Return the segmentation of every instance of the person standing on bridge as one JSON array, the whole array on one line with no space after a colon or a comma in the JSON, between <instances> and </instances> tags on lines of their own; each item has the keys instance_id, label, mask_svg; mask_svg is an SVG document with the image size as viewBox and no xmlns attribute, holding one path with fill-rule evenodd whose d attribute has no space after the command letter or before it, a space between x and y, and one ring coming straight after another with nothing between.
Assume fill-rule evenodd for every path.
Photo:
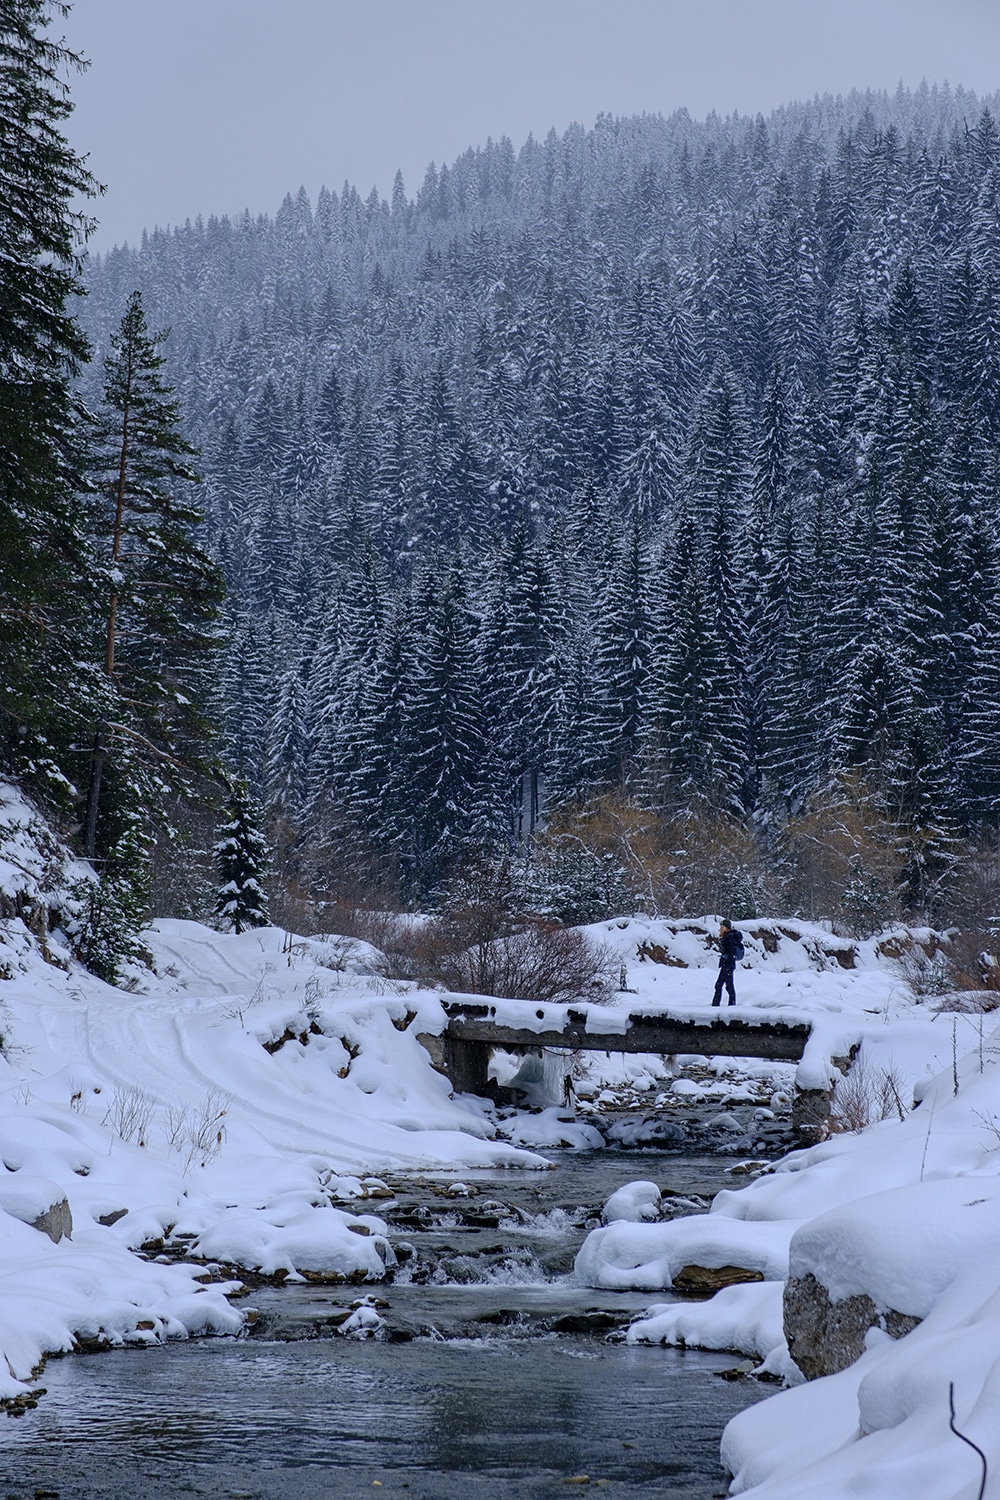
<instances>
[{"instance_id":1,"label":"person standing on bridge","mask_svg":"<svg viewBox=\"0 0 1000 1500\"><path fill-rule=\"evenodd\" d=\"M724 986L728 994L728 1005L736 1005L734 978L735 965L744 954L742 934L734 928L728 919L722 919L719 930L720 954L718 975L715 987L712 1005L716 1007L720 1006Z\"/></svg>"}]
</instances>

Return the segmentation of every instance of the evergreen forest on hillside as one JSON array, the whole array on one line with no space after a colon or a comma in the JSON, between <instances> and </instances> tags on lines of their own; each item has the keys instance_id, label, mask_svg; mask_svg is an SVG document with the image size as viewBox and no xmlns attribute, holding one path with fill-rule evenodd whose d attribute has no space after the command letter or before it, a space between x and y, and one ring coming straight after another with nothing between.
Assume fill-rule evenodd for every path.
<instances>
[{"instance_id":1,"label":"evergreen forest on hillside","mask_svg":"<svg viewBox=\"0 0 1000 1500\"><path fill-rule=\"evenodd\" d=\"M1000 774L1000 142L995 101L929 88L786 107L767 119L611 118L521 147L493 141L428 174L413 202L398 178L391 203L345 190L287 198L275 218L214 219L152 234L93 263L81 315L99 349L129 289L140 287L156 321L171 325L170 364L206 478L207 539L229 582L232 635L216 703L229 751L269 810L284 871L313 896L351 896L363 886L425 902L473 848L528 854L551 903L613 904L610 890L663 907L784 902L878 921L902 909L947 914L965 840L987 851L977 885L988 885Z\"/></svg>"},{"instance_id":2,"label":"evergreen forest on hillside","mask_svg":"<svg viewBox=\"0 0 1000 1500\"><path fill-rule=\"evenodd\" d=\"M765 118L611 117L515 148L502 138L429 172L412 200L398 177L389 203L353 190L287 197L275 217L200 220L88 260L79 197L97 188L62 136L73 56L44 38L52 3L3 0L0 123L15 190L0 207L2 518L2 744L6 770L55 811L104 879L88 891L80 950L111 974L125 933L150 912L266 921L265 870L278 919L302 926L340 909L444 908L480 899L572 923L639 907L660 912L790 910L863 932L905 915L989 931L1000 903L1000 102L944 87L790 105Z\"/></svg>"}]
</instances>

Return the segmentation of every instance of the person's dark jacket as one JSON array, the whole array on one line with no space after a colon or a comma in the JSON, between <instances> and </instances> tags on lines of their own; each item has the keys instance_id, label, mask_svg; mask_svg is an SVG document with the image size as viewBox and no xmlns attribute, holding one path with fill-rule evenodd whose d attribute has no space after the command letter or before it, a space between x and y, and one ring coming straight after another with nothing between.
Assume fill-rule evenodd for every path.
<instances>
[{"instance_id":1,"label":"person's dark jacket","mask_svg":"<svg viewBox=\"0 0 1000 1500\"><path fill-rule=\"evenodd\" d=\"M721 948L719 964L719 969L734 969L737 959L737 950L740 940L740 936L736 929L728 929L721 941Z\"/></svg>"}]
</instances>

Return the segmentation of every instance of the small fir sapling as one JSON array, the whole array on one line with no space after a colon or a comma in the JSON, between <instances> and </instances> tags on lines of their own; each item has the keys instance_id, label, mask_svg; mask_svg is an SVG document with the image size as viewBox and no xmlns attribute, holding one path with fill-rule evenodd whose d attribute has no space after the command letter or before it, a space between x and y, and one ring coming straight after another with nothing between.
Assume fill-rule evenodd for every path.
<instances>
[{"instance_id":1,"label":"small fir sapling","mask_svg":"<svg viewBox=\"0 0 1000 1500\"><path fill-rule=\"evenodd\" d=\"M263 882L269 864L267 844L260 827L259 817L245 782L237 782L232 786L228 807L229 817L213 850L219 879L214 910L217 918L238 934L249 928L268 926L270 920Z\"/></svg>"}]
</instances>

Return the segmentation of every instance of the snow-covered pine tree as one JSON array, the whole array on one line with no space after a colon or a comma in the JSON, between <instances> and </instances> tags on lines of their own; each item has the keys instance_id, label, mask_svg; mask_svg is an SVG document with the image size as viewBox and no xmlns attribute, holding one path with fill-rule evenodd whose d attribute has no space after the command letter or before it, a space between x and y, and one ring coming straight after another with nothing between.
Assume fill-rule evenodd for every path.
<instances>
[{"instance_id":1,"label":"snow-covered pine tree","mask_svg":"<svg viewBox=\"0 0 1000 1500\"><path fill-rule=\"evenodd\" d=\"M63 75L85 65L65 45L46 34L51 18L67 8L41 0L9 0L0 9L0 310L0 695L0 753L8 769L27 779L38 794L65 805L80 771L77 747L104 694L99 675L80 663L92 658L93 596L97 566L91 542L92 513L78 480L84 464L84 441L72 382L89 354L88 342L71 313L71 300L80 289L81 251L91 223L80 205L98 186L61 131L72 107Z\"/></svg>"},{"instance_id":2,"label":"snow-covered pine tree","mask_svg":"<svg viewBox=\"0 0 1000 1500\"><path fill-rule=\"evenodd\" d=\"M217 872L217 885L214 911L219 921L238 934L246 929L267 926L270 920L264 882L270 865L267 844L261 829L259 812L251 798L245 781L233 781L228 801L228 817L213 851Z\"/></svg>"},{"instance_id":3,"label":"snow-covered pine tree","mask_svg":"<svg viewBox=\"0 0 1000 1500\"><path fill-rule=\"evenodd\" d=\"M497 810L483 774L483 745L481 707L477 691L475 665L475 624L466 601L464 580L457 566L439 583L418 647L417 675L410 716L412 833L409 851L420 891L430 892L459 857L474 843L486 843L497 832Z\"/></svg>"},{"instance_id":4,"label":"snow-covered pine tree","mask_svg":"<svg viewBox=\"0 0 1000 1500\"><path fill-rule=\"evenodd\" d=\"M101 821L116 816L108 804L112 783L104 784L109 759L117 769L115 793L154 814L162 788L187 785L203 755L208 731L200 707L209 697L203 666L220 646L217 625L223 591L220 573L199 542L200 512L179 491L198 479L188 463L194 452L180 433L180 410L161 374L164 358L159 349L167 335L149 333L140 292L131 295L107 360L97 481L104 505L102 528L109 582L103 614L102 666L119 697L113 720L106 717L94 727L84 832L85 852L91 857L105 854L109 845Z\"/></svg>"},{"instance_id":5,"label":"snow-covered pine tree","mask_svg":"<svg viewBox=\"0 0 1000 1500\"><path fill-rule=\"evenodd\" d=\"M610 564L597 621L596 671L599 683L602 748L602 779L616 783L628 776L639 747L650 654L649 593L650 584L648 551L641 522L635 517L618 540Z\"/></svg>"}]
</instances>

